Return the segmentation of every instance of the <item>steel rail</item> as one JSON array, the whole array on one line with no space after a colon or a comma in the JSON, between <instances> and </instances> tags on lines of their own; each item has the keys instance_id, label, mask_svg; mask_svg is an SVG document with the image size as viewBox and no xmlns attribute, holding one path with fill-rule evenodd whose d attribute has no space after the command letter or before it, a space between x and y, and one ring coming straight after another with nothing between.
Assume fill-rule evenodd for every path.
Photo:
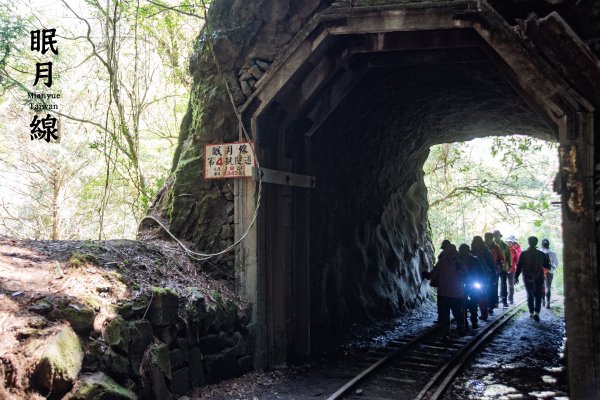
<instances>
[{"instance_id":1,"label":"steel rail","mask_svg":"<svg viewBox=\"0 0 600 400\"><path fill-rule=\"evenodd\" d=\"M457 373L463 368L465 364L483 344L515 315L522 310L527 301L523 300L498 317L483 330L473 337L468 343L449 359L445 365L440 368L414 399L415 400L421 400L425 398L429 400L438 400L448 387L454 380ZM430 396L425 397L430 391L434 391Z\"/></svg>"},{"instance_id":2,"label":"steel rail","mask_svg":"<svg viewBox=\"0 0 600 400\"><path fill-rule=\"evenodd\" d=\"M526 300L522 300L495 318L486 326L461 347L444 365L440 367L434 375L423 387L414 400L432 399L436 399L440 398L455 377L465 364L493 334L523 308ZM378 360L370 365L328 397L327 400L335 400L342 399L345 395L349 395L349 391L359 383L372 376L376 370L394 359L407 350L414 348L430 337L435 335L441 331L444 327L443 325L437 325L427 329L422 333ZM424 397L429 393L434 392L430 396Z\"/></svg>"},{"instance_id":3,"label":"steel rail","mask_svg":"<svg viewBox=\"0 0 600 400\"><path fill-rule=\"evenodd\" d=\"M413 347L419 343L425 338L433 335L443 328L440 324L427 329L419 335L375 362L361 372L327 398L327 400L337 400L343 398L344 395L357 384L368 376L374 371L395 357L400 353L409 348Z\"/></svg>"}]
</instances>

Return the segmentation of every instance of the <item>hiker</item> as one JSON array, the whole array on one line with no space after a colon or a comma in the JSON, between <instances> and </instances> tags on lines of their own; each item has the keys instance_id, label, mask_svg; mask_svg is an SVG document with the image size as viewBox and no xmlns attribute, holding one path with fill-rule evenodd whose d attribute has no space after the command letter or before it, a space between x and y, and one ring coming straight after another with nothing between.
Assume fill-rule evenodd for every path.
<instances>
[{"instance_id":1,"label":"hiker","mask_svg":"<svg viewBox=\"0 0 600 400\"><path fill-rule=\"evenodd\" d=\"M550 268L544 271L545 293L545 298L542 299L542 305L543 307L545 302L545 306L550 310L551 289L554 274L559 264L557 256L555 252L549 249L550 244L548 239L543 239L541 243L541 251L547 255L549 259Z\"/></svg>"},{"instance_id":2,"label":"hiker","mask_svg":"<svg viewBox=\"0 0 600 400\"><path fill-rule=\"evenodd\" d=\"M514 235L510 235L506 240L509 248L511 260L511 266L508 270L507 276L508 284L508 300L510 304L514 304L514 293L515 277L518 261L522 251L521 247Z\"/></svg>"},{"instance_id":3,"label":"hiker","mask_svg":"<svg viewBox=\"0 0 600 400\"><path fill-rule=\"evenodd\" d=\"M494 235L491 231L484 234L484 242L492 255L493 265L492 272L493 274L490 286L488 290L489 295L488 306L490 315L493 315L493 309L497 307L499 298L498 293L498 284L500 273L504 260L504 256L502 251L498 245L494 241Z\"/></svg>"},{"instance_id":4,"label":"hiker","mask_svg":"<svg viewBox=\"0 0 600 400\"><path fill-rule=\"evenodd\" d=\"M442 251L439 253L438 258L438 262L443 258L445 253L444 253L447 248L451 243L449 239L444 239L441 244L440 247ZM433 322L435 323L439 323L441 322L440 317L440 301L439 292L438 290L437 301L437 313L438 317L436 321ZM431 282L431 286L437 288L438 286L437 280L432 280Z\"/></svg>"},{"instance_id":5,"label":"hiker","mask_svg":"<svg viewBox=\"0 0 600 400\"><path fill-rule=\"evenodd\" d=\"M425 272L424 277L438 282L438 294L440 309L440 321L445 327L447 335L450 333L450 311L452 311L453 316L456 321L458 334L462 336L465 332L464 321L464 285L466 274L466 270L464 265L460 259L455 245L450 243L444 251L444 255L438 262L431 273Z\"/></svg>"},{"instance_id":6,"label":"hiker","mask_svg":"<svg viewBox=\"0 0 600 400\"><path fill-rule=\"evenodd\" d=\"M472 329L478 329L478 321L477 310L480 296L485 293L483 283L486 277L481 263L478 257L471 252L469 245L465 244L461 244L459 247L459 253L462 261L466 268L465 291L465 327L468 327L467 317L469 313Z\"/></svg>"},{"instance_id":7,"label":"hiker","mask_svg":"<svg viewBox=\"0 0 600 400\"><path fill-rule=\"evenodd\" d=\"M541 303L544 286L544 277L543 268L550 268L548 255L537 249L538 237L532 236L528 238L529 248L521 253L516 272L515 282L518 283L520 274L523 273L523 282L525 286L527 294L527 300L530 316L539 322L539 314L541 307Z\"/></svg>"},{"instance_id":8,"label":"hiker","mask_svg":"<svg viewBox=\"0 0 600 400\"><path fill-rule=\"evenodd\" d=\"M480 311L480 315L479 320L488 321L489 309L488 305L489 297L489 286L496 275L494 271L493 258L485 243L481 236L474 236L471 245L471 251L479 260L483 268L484 278L482 284L482 292L478 300Z\"/></svg>"},{"instance_id":9,"label":"hiker","mask_svg":"<svg viewBox=\"0 0 600 400\"><path fill-rule=\"evenodd\" d=\"M502 255L503 260L500 265L500 272L499 270L501 287L500 290L500 296L502 300L503 307L508 307L507 297L508 293L508 286L507 282L508 278L508 272L511 268L511 256L509 248L507 244L501 239L503 234L498 230L493 231L494 239L494 243L501 249Z\"/></svg>"}]
</instances>

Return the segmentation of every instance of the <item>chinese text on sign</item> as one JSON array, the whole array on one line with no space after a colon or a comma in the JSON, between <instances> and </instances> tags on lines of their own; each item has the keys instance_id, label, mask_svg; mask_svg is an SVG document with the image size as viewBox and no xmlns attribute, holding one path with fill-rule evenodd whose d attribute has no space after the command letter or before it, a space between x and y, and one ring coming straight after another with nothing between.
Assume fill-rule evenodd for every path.
<instances>
[{"instance_id":1,"label":"chinese text on sign","mask_svg":"<svg viewBox=\"0 0 600 400\"><path fill-rule=\"evenodd\" d=\"M212 179L235 178L244 177L252 177L252 168L255 164L252 144L248 142L238 142L236 143L229 143L209 145L205 145L205 179Z\"/></svg>"}]
</instances>

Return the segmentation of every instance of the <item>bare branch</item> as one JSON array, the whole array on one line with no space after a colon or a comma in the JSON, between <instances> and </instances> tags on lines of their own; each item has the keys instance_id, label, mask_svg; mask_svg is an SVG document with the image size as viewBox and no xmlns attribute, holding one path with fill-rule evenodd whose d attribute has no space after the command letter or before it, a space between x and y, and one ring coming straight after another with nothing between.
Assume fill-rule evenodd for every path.
<instances>
[{"instance_id":1,"label":"bare branch","mask_svg":"<svg viewBox=\"0 0 600 400\"><path fill-rule=\"evenodd\" d=\"M182 14L194 17L199 19L204 20L204 17L196 14L185 11L182 10L175 7L169 6L165 4L161 3L151 0L145 0L152 4L156 5L165 9L171 10Z\"/></svg>"}]
</instances>

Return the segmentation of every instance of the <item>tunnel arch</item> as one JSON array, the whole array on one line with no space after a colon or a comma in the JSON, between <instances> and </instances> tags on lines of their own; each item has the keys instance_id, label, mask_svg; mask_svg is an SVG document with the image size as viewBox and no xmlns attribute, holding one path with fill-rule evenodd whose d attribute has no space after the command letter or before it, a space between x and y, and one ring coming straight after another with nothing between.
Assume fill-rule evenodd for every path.
<instances>
[{"instance_id":1,"label":"tunnel arch","mask_svg":"<svg viewBox=\"0 0 600 400\"><path fill-rule=\"evenodd\" d=\"M474 112L459 121L467 128L445 133L441 130L423 143L424 148L409 154L415 166L423 162L426 148L440 140L455 141L477 136L490 136L492 130L511 135L509 127L519 126L533 136L559 141L564 236L574 239L565 244L565 293L570 376L578 376L578 385L572 395L598 393L600 343L594 332L599 326L598 309L590 305L598 303L595 237L593 222L593 146L596 98L581 85L586 79L571 62L560 64L532 49L530 43L543 41L536 34L538 19L520 29L510 26L484 1L449 2L353 8L332 7L316 15L301 31L256 85L256 90L241 108L244 125L251 133L264 174L263 203L257 224L237 255L238 272L242 285L241 290L254 305L257 338L256 361L257 366L279 367L292 357L307 355L311 348L311 329L320 329L311 313L310 279L312 248L311 187L315 181L309 177L315 170L315 150L310 143L326 136L323 131L338 124L335 115L341 108L356 105L350 98L365 85L385 81L385 69L397 72L399 68L414 74L415 78L429 76L423 72L444 65L455 73L487 76L484 82L491 85L490 90L501 90L512 101L486 108L480 102L468 103ZM258 187L252 182L238 183L236 212L242 222L237 233L238 237L251 218ZM552 14L542 21L555 27L567 37L571 53L585 60L585 50L557 14ZM397 207L411 201L410 193L418 193L421 180L416 172L413 180L397 184L399 199L387 203ZM426 236L420 239L421 249L408 257L418 264L430 262ZM477 120L473 116L485 116L487 135L476 134ZM506 112L506 120L489 124L499 117L498 105ZM284 179L285 185L269 184L269 178L274 182ZM473 99L463 93L458 99ZM439 71L432 76L444 78ZM347 112L354 117L359 113Z\"/></svg>"},{"instance_id":2,"label":"tunnel arch","mask_svg":"<svg viewBox=\"0 0 600 400\"><path fill-rule=\"evenodd\" d=\"M313 325L327 330L343 322L368 321L381 316L393 316L407 306L418 304L424 298L413 289L420 284L419 272L430 268L432 261L427 225L427 204L422 171L431 146L442 143L462 141L485 136L502 136L523 133L536 138L557 140L552 131L520 98L489 62L471 62L465 63L422 65L388 65L372 68L324 123L310 138L311 170L305 172L315 176L317 184L311 191L310 214L310 274L313 286L322 284L321 293L311 290Z\"/></svg>"}]
</instances>

